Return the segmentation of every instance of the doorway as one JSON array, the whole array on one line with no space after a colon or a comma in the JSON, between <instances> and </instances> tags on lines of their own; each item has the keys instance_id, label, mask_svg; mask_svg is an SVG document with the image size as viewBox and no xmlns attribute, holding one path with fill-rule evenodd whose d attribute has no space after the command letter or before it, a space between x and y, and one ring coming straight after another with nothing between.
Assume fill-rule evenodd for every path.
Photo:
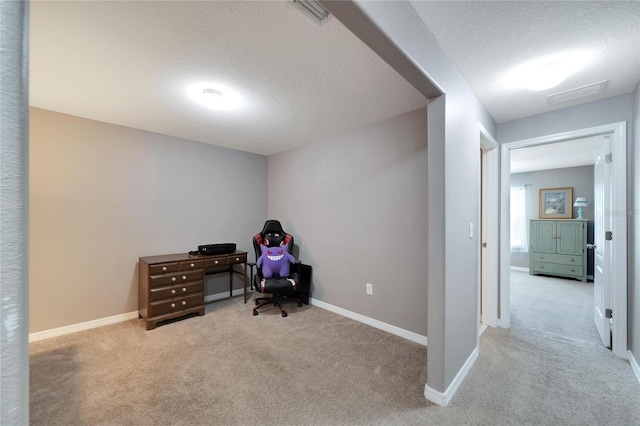
<instances>
[{"instance_id":1,"label":"doorway","mask_svg":"<svg viewBox=\"0 0 640 426\"><path fill-rule=\"evenodd\" d=\"M499 227L498 178L499 167L498 163L499 157L498 143L483 126L479 123L479 187L479 244L478 251L479 255L478 270L478 332L478 336L488 327L499 327L498 311L498 297L499 287L498 283L499 269L498 261L499 257L498 245L499 241L498 231Z\"/></svg>"},{"instance_id":2,"label":"doorway","mask_svg":"<svg viewBox=\"0 0 640 426\"><path fill-rule=\"evenodd\" d=\"M611 240L611 275L610 282L611 308L615 314L615 319L612 323L612 335L613 341L612 350L616 356L627 359L627 273L626 220L626 214L621 214L627 211L626 200L626 121L611 124L503 144L501 151L501 187L500 260L500 287L499 296L491 294L490 298L499 297L500 325L505 328L510 328L510 275L511 271L510 246L510 166L511 150L598 135L610 135L612 143L612 157L616 163L611 169L613 186L611 196L611 233L623 237Z\"/></svg>"}]
</instances>

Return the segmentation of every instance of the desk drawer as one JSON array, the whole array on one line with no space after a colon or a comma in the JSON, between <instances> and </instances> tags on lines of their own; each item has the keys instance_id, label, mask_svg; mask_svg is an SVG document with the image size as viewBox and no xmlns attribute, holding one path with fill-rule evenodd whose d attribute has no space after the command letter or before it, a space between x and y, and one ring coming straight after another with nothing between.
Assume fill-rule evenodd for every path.
<instances>
[{"instance_id":1,"label":"desk drawer","mask_svg":"<svg viewBox=\"0 0 640 426\"><path fill-rule=\"evenodd\" d=\"M181 262L179 267L181 271L203 269L204 265L204 261L202 260L192 260L194 261Z\"/></svg>"},{"instance_id":2,"label":"desk drawer","mask_svg":"<svg viewBox=\"0 0 640 426\"><path fill-rule=\"evenodd\" d=\"M150 290L149 297L151 302L159 301L165 299L175 298L184 296L203 291L203 281L193 282L187 284L163 287L158 287Z\"/></svg>"},{"instance_id":3,"label":"desk drawer","mask_svg":"<svg viewBox=\"0 0 640 426\"><path fill-rule=\"evenodd\" d=\"M190 281L203 280L203 270L198 270L196 271L187 271L181 272L162 275L150 276L150 287L156 287L169 285L189 282Z\"/></svg>"},{"instance_id":4,"label":"desk drawer","mask_svg":"<svg viewBox=\"0 0 640 426\"><path fill-rule=\"evenodd\" d=\"M155 317L196 307L202 306L204 302L203 293L196 293L196 294L182 298L177 298L159 302L152 302L149 306L149 317Z\"/></svg>"},{"instance_id":5,"label":"desk drawer","mask_svg":"<svg viewBox=\"0 0 640 426\"><path fill-rule=\"evenodd\" d=\"M555 264L551 263L535 262L531 262L532 273L541 273L556 274L568 276L582 277L583 273L583 269L581 266L565 265Z\"/></svg>"},{"instance_id":6,"label":"desk drawer","mask_svg":"<svg viewBox=\"0 0 640 426\"><path fill-rule=\"evenodd\" d=\"M149 274L152 275L161 274L178 271L178 263L166 263L164 264L160 264L150 265L149 268Z\"/></svg>"},{"instance_id":7,"label":"desk drawer","mask_svg":"<svg viewBox=\"0 0 640 426\"><path fill-rule=\"evenodd\" d=\"M245 253L241 253L243 254L238 254L229 256L229 264L233 264L244 263L246 262L247 254Z\"/></svg>"},{"instance_id":8,"label":"desk drawer","mask_svg":"<svg viewBox=\"0 0 640 426\"><path fill-rule=\"evenodd\" d=\"M227 258L225 257L213 257L205 260L205 267L208 268L208 267L223 266L228 264Z\"/></svg>"}]
</instances>

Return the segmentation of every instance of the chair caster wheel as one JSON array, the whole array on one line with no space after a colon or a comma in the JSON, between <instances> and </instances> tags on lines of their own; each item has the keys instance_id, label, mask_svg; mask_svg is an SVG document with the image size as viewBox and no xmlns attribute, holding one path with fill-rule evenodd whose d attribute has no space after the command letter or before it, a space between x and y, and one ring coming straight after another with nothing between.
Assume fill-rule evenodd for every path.
<instances>
[{"instance_id":1,"label":"chair caster wheel","mask_svg":"<svg viewBox=\"0 0 640 426\"><path fill-rule=\"evenodd\" d=\"M257 310L253 310L253 316L257 316L258 315L258 311Z\"/></svg>"},{"instance_id":2,"label":"chair caster wheel","mask_svg":"<svg viewBox=\"0 0 640 426\"><path fill-rule=\"evenodd\" d=\"M288 316L287 312L282 311L284 312L282 312L282 317L287 317Z\"/></svg>"},{"instance_id":3,"label":"chair caster wheel","mask_svg":"<svg viewBox=\"0 0 640 426\"><path fill-rule=\"evenodd\" d=\"M259 304L259 301L258 300L254 300L254 304L257 305Z\"/></svg>"}]
</instances>

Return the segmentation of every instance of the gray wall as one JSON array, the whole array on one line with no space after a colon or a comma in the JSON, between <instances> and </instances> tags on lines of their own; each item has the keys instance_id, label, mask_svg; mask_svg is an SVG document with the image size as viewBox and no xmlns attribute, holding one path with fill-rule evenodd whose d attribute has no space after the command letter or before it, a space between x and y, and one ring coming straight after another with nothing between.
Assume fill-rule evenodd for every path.
<instances>
[{"instance_id":1,"label":"gray wall","mask_svg":"<svg viewBox=\"0 0 640 426\"><path fill-rule=\"evenodd\" d=\"M479 314L478 309L478 249L477 232L469 239L470 223L477 231L479 220L479 122L491 133L495 135L495 123L481 104L409 2L375 2L371 1L333 2L328 1L324 3L336 17L430 100L428 108L427 180L423 182L428 198L429 209L426 219L428 228L427 255L426 259L428 282L427 318L428 350L428 387L424 390L434 398L440 398L477 347Z\"/></svg>"},{"instance_id":2,"label":"gray wall","mask_svg":"<svg viewBox=\"0 0 640 426\"><path fill-rule=\"evenodd\" d=\"M593 242L593 225L594 209L593 205L594 193L594 166L588 166L575 167L511 174L511 186L527 185L525 191L526 219L537 219L539 215L539 188L573 187L573 198L581 196L586 197L590 205L583 208L583 216L588 219L588 242ZM511 266L529 268L529 251L525 252L511 252ZM588 275L593 275L593 266L590 252L588 252L588 267L587 271ZM574 206L572 218L576 218L578 209ZM527 235L530 230L527 226Z\"/></svg>"},{"instance_id":3,"label":"gray wall","mask_svg":"<svg viewBox=\"0 0 640 426\"><path fill-rule=\"evenodd\" d=\"M629 168L631 181L629 185L630 193L629 208L632 208L629 225L629 262L630 266L629 277L629 327L628 331L629 337L629 348L638 362L640 362L640 196L638 192L640 188L640 82L633 93L633 129L630 139L632 147L631 164Z\"/></svg>"},{"instance_id":4,"label":"gray wall","mask_svg":"<svg viewBox=\"0 0 640 426\"><path fill-rule=\"evenodd\" d=\"M640 174L639 170L640 158L638 151L640 143L640 137L638 133L640 115L638 104L639 90L637 86L634 93L622 95L547 113L499 124L497 128L498 142L503 143L586 128L623 121L627 122L628 159L627 166L629 171L628 186L628 208L636 207L629 219L628 240L628 256L629 260L628 283L629 294L628 309L628 333L636 359L640 351L640 306L637 289L639 278L639 272L634 265L638 263L638 237L640 226L638 218L639 202L635 195L640 189Z\"/></svg>"},{"instance_id":5,"label":"gray wall","mask_svg":"<svg viewBox=\"0 0 640 426\"><path fill-rule=\"evenodd\" d=\"M269 187L268 212L270 218L279 219L287 232L293 233L300 248L300 260L313 266L313 298L425 336L427 332L427 288L424 264L427 255L426 240L427 195L424 185L427 174L427 109L420 109L331 138L313 143L269 157ZM365 294L366 282L373 284L373 296Z\"/></svg>"},{"instance_id":6,"label":"gray wall","mask_svg":"<svg viewBox=\"0 0 640 426\"><path fill-rule=\"evenodd\" d=\"M632 108L633 100L631 94L625 94L585 104L498 124L497 129L497 139L500 144L548 135L618 122L623 121L632 122ZM628 126L627 132L632 128Z\"/></svg>"},{"instance_id":7,"label":"gray wall","mask_svg":"<svg viewBox=\"0 0 640 426\"><path fill-rule=\"evenodd\" d=\"M137 261L140 256L188 252L200 244L235 241L240 249L252 252L251 237L266 220L267 192L267 157L34 108L30 108L30 249L29 254L30 292L30 331L35 332L137 311ZM217 275L207 280L207 293L218 293L228 289L228 275ZM241 279L237 279L233 286L241 288Z\"/></svg>"}]
</instances>

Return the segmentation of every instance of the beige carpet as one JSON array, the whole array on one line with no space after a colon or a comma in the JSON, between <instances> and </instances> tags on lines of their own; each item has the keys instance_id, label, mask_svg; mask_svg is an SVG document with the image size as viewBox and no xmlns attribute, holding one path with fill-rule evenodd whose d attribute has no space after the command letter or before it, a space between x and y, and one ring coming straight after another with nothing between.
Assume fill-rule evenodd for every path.
<instances>
[{"instance_id":1,"label":"beige carpet","mask_svg":"<svg viewBox=\"0 0 640 426\"><path fill-rule=\"evenodd\" d=\"M518 297L528 298L527 292L539 293L535 287L520 293L514 282L514 326L512 330L488 329L482 337L479 359L448 408L442 408L425 401L423 394L426 381L426 348L384 332L315 307L291 308L289 317L283 319L276 308L252 317L250 305L237 298L208 304L206 315L166 324L147 332L138 319L30 344L31 360L30 412L33 425L141 425L412 424L581 424L624 425L640 424L640 387L627 362L616 358L600 345L576 342L574 337L561 338L553 329L548 336L544 330L525 327L527 311L519 308Z\"/></svg>"}]
</instances>

